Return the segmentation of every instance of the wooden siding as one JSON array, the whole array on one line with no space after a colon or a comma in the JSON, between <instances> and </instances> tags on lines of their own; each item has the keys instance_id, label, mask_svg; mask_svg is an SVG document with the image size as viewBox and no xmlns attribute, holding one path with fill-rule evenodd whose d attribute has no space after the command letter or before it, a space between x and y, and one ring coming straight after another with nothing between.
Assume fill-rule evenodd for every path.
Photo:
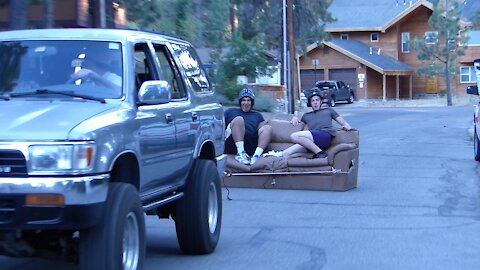
<instances>
[{"instance_id":1,"label":"wooden siding","mask_svg":"<svg viewBox=\"0 0 480 270\"><path fill-rule=\"evenodd\" d=\"M302 57L299 59L300 73L305 75L305 71L308 70L313 71L315 67L312 63L312 59L319 59L319 65L316 66L317 70L323 70L323 79L327 80L331 79L329 74L331 70L346 69L352 69L356 70L360 65L360 63L329 47L326 46L322 47L318 47L307 53L306 57ZM301 82L300 83L301 87L300 91L311 88L312 86L305 88L305 86L311 85L307 78L305 82L301 74L300 78ZM358 82L359 81L355 80L355 84L352 84L351 87L358 90ZM318 81L320 79L317 73ZM356 71L355 73L355 79L356 77Z\"/></svg>"},{"instance_id":2,"label":"wooden siding","mask_svg":"<svg viewBox=\"0 0 480 270\"><path fill-rule=\"evenodd\" d=\"M370 68L367 68L366 81L366 96L363 98L372 99L382 99L383 93L382 74L381 74Z\"/></svg>"}]
</instances>

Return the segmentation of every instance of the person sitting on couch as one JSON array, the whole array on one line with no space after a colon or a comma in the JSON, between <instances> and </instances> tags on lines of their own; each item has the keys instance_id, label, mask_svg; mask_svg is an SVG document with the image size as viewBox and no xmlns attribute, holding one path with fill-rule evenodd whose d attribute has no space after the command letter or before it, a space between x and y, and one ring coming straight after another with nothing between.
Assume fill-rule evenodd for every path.
<instances>
[{"instance_id":1,"label":"person sitting on couch","mask_svg":"<svg viewBox=\"0 0 480 270\"><path fill-rule=\"evenodd\" d=\"M256 111L252 111L255 99L254 93L251 89L245 88L239 93L239 104L240 108L231 108L225 111L224 115L227 126L225 133L226 137L225 146L225 154L236 154L235 159L242 164L247 165L253 165L260 157L270 142L271 136L271 127L267 125L262 114Z\"/></svg>"},{"instance_id":2,"label":"person sitting on couch","mask_svg":"<svg viewBox=\"0 0 480 270\"><path fill-rule=\"evenodd\" d=\"M312 107L312 111L304 114L300 120L295 116L291 119L291 124L295 126L302 122L308 127L308 130L299 131L291 134L291 138L294 145L286 149L279 154L287 158L292 157L296 157L303 153L310 151L314 153L313 158L325 158L329 155L324 151L330 147L332 139L335 135L335 130L332 126L332 120L334 120L340 124L344 129L349 130L353 128L332 108L321 108L323 101L323 92L317 89L312 89L307 95L308 101L307 106Z\"/></svg>"}]
</instances>

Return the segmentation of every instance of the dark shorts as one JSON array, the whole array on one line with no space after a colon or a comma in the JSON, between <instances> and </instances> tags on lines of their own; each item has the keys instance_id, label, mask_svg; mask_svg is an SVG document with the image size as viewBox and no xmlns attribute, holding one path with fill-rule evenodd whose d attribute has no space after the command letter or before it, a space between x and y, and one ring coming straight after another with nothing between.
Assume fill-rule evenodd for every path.
<instances>
[{"instance_id":1,"label":"dark shorts","mask_svg":"<svg viewBox=\"0 0 480 270\"><path fill-rule=\"evenodd\" d=\"M310 130L311 133L313 137L314 142L320 149L325 150L330 147L332 139L332 137L329 132L318 130Z\"/></svg>"}]
</instances>

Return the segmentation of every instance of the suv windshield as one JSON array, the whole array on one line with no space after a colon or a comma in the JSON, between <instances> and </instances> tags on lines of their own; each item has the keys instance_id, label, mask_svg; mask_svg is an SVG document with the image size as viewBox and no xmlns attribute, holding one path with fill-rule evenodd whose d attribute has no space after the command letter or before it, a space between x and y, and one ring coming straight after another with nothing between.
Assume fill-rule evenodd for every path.
<instances>
[{"instance_id":1,"label":"suv windshield","mask_svg":"<svg viewBox=\"0 0 480 270\"><path fill-rule=\"evenodd\" d=\"M71 96L87 96L95 98L120 98L122 94L122 48L120 43L95 41L4 41L0 42L0 96L23 97L32 95L22 95L22 93L35 93L39 90L43 90L41 97L56 95L54 91L60 91L72 94ZM45 95L45 90L51 90L51 95Z\"/></svg>"}]
</instances>

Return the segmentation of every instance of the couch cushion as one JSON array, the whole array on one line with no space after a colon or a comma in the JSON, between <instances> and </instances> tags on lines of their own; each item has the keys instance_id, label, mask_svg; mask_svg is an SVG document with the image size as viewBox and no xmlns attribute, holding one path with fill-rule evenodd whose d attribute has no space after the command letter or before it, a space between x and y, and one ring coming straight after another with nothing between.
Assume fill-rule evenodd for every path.
<instances>
[{"instance_id":1,"label":"couch cushion","mask_svg":"<svg viewBox=\"0 0 480 270\"><path fill-rule=\"evenodd\" d=\"M291 146L295 144L291 143L288 143L284 142L280 143L274 142L270 142L268 146L266 151L264 152L266 153L271 150L277 151L281 151L286 149Z\"/></svg>"},{"instance_id":2,"label":"couch cushion","mask_svg":"<svg viewBox=\"0 0 480 270\"><path fill-rule=\"evenodd\" d=\"M312 167L327 166L329 165L328 158L320 158L312 159L304 157L299 157L295 158L292 158L287 161L289 169L291 167Z\"/></svg>"},{"instance_id":3,"label":"couch cushion","mask_svg":"<svg viewBox=\"0 0 480 270\"><path fill-rule=\"evenodd\" d=\"M235 159L235 155L229 154L227 154L227 163L226 170L228 173L235 172L250 172L250 167L249 165L245 165L240 163Z\"/></svg>"},{"instance_id":4,"label":"couch cushion","mask_svg":"<svg viewBox=\"0 0 480 270\"><path fill-rule=\"evenodd\" d=\"M245 165L240 163L235 159L235 155L227 154L227 172L231 173L236 172L242 172L246 173L251 172L284 172L288 171L287 165L287 161L282 157L275 157L271 156L265 157L261 157L255 164L251 165Z\"/></svg>"}]
</instances>

